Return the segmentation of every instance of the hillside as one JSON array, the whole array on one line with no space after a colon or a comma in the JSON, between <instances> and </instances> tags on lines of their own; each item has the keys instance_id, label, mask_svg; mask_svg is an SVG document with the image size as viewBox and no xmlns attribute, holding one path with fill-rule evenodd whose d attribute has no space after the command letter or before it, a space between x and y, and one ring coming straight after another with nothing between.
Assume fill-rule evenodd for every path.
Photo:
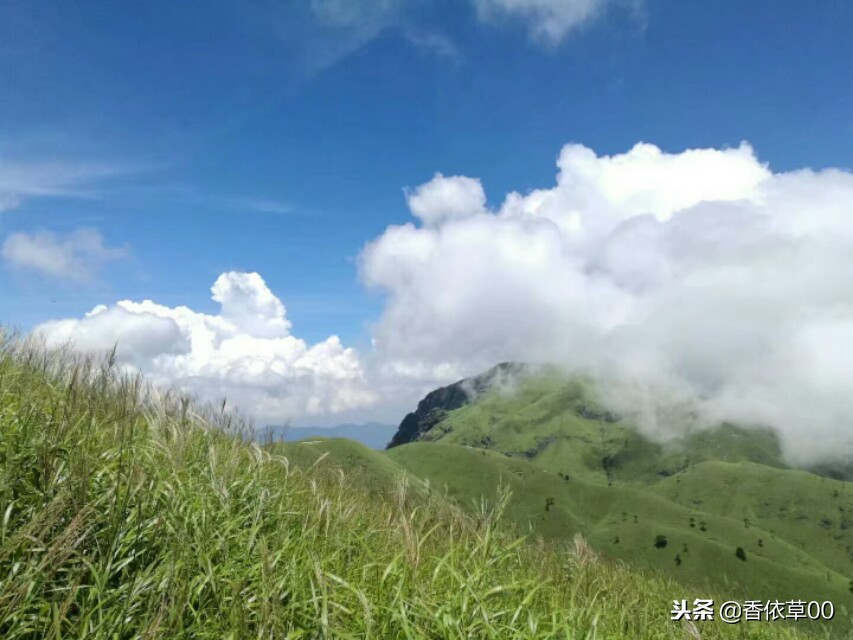
<instances>
[{"instance_id":1,"label":"hillside","mask_svg":"<svg viewBox=\"0 0 853 640\"><path fill-rule=\"evenodd\" d=\"M398 429L394 426L373 422L359 424L345 424L328 427L307 426L291 427L266 426L257 430L256 439L263 443L269 440L293 442L306 439L319 438L344 438L360 442L369 448L378 450L385 449L391 439Z\"/></svg>"},{"instance_id":2,"label":"hillside","mask_svg":"<svg viewBox=\"0 0 853 640\"><path fill-rule=\"evenodd\" d=\"M418 409L404 419L391 443L390 448L412 441L438 441L497 450L508 456L527 459L544 468L565 473L571 471L587 479L600 482L617 481L648 484L705 460L751 461L774 467L785 467L778 441L772 431L725 425L713 430L695 430L682 439L662 445L644 438L634 426L603 406L597 399L592 383L581 378L567 378L554 369L515 376L515 384L490 387L489 383L497 377L509 375L510 368L523 373L523 366L503 364L471 380L479 383L476 392L466 380L430 393L419 405Z\"/></svg>"},{"instance_id":3,"label":"hillside","mask_svg":"<svg viewBox=\"0 0 853 640\"><path fill-rule=\"evenodd\" d=\"M829 538L820 541L828 553L812 554L754 523L747 528L741 519L676 504L649 491L623 486L609 487L577 480L566 481L525 461L509 459L497 453L438 443L417 443L391 451L391 458L423 479L429 479L434 487L446 487L449 495L463 504L470 504L482 495L494 499L496 487L503 484L513 492L506 514L514 521L552 539L569 539L577 533L583 534L594 548L614 557L667 571L675 578L690 584L708 584L716 590L724 589L763 599L808 597L827 599L850 606L851 601L845 564L838 566ZM665 548L656 548L655 541L661 534L668 540ZM747 562L736 558L737 547L746 549ZM818 546L817 540L805 546Z\"/></svg>"},{"instance_id":4,"label":"hillside","mask_svg":"<svg viewBox=\"0 0 853 640\"><path fill-rule=\"evenodd\" d=\"M446 407L439 404L446 391L429 395L406 420L414 441L403 446L399 437L388 452L389 457L464 505L496 494L498 485L509 485L514 496L506 512L512 520L550 539L566 539L581 532L599 553L661 570L686 584L703 584L765 598L794 597L828 599L853 611L850 581L853 571L853 492L845 482L786 467L773 432L727 425L690 432L682 439L663 445L644 438L632 425L598 403L590 381L566 378L550 370L518 375L515 384L480 390ZM655 545L660 535L666 538L666 546ZM738 547L744 550L746 560L736 557ZM469 388L463 380L454 389ZM492 371L478 379L490 379Z\"/></svg>"},{"instance_id":5,"label":"hillside","mask_svg":"<svg viewBox=\"0 0 853 640\"><path fill-rule=\"evenodd\" d=\"M353 440L342 438L313 438L302 441L270 444L266 449L285 458L298 469L315 469L344 474L347 480L374 495L389 495L395 492L401 479L406 478L409 490L417 494L422 494L425 490L424 482L395 461L382 452L373 450Z\"/></svg>"},{"instance_id":6,"label":"hillside","mask_svg":"<svg viewBox=\"0 0 853 640\"><path fill-rule=\"evenodd\" d=\"M69 354L49 354L13 341L0 342L0 615L0 634L4 639L79 638L502 638L627 638L672 639L697 636L696 627L668 621L674 593L685 599L709 595L681 587L664 577L599 559L579 537L570 545L545 545L519 537L501 516L507 497L469 516L422 483L400 471L399 462L355 443L335 440L282 444L266 449L248 439L247 425L237 416L176 393L163 393L117 370L111 357L96 362ZM795 639L805 637L795 629L767 622L732 626L702 622L701 638Z\"/></svg>"}]
</instances>

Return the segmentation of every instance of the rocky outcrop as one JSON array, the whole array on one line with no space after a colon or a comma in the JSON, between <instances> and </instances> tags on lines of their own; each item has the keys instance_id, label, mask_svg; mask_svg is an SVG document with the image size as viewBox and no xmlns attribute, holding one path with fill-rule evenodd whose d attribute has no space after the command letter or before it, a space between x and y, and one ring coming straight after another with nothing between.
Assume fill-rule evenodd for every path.
<instances>
[{"instance_id":1,"label":"rocky outcrop","mask_svg":"<svg viewBox=\"0 0 853 640\"><path fill-rule=\"evenodd\" d=\"M420 439L445 417L447 413L470 403L481 393L496 385L509 384L520 375L527 373L530 366L521 363L507 362L500 364L477 376L461 380L453 384L432 391L420 401L415 411L406 415L387 447L391 448Z\"/></svg>"}]
</instances>

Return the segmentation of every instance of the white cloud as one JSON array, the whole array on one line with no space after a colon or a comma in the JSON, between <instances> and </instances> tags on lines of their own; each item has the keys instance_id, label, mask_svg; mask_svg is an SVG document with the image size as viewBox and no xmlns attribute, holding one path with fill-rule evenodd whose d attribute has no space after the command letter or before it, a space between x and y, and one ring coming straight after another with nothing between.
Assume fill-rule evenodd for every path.
<instances>
[{"instance_id":1,"label":"white cloud","mask_svg":"<svg viewBox=\"0 0 853 640\"><path fill-rule=\"evenodd\" d=\"M284 305L268 288L262 278L256 273L242 273L232 272L218 278L212 288L212 299L221 305L221 317L235 324L251 336L272 337L287 335L291 325L286 317Z\"/></svg>"},{"instance_id":2,"label":"white cloud","mask_svg":"<svg viewBox=\"0 0 853 640\"><path fill-rule=\"evenodd\" d=\"M447 36L439 32L421 29L408 25L403 30L408 42L425 52L432 54L438 57L457 62L465 58L458 46Z\"/></svg>"},{"instance_id":3,"label":"white cloud","mask_svg":"<svg viewBox=\"0 0 853 640\"><path fill-rule=\"evenodd\" d=\"M0 160L0 213L17 208L27 199L38 197L63 197L87 195L86 186L99 179L116 175L117 169L100 165L81 163L44 162L34 163L15 162Z\"/></svg>"},{"instance_id":4,"label":"white cloud","mask_svg":"<svg viewBox=\"0 0 853 640\"><path fill-rule=\"evenodd\" d=\"M409 196L411 211L425 224L394 226L365 248L360 263L363 281L388 293L387 305L374 333L376 370L421 384L449 382L451 376L474 373L503 360L558 361L599 375L622 410L633 413L646 431L662 438L686 426L676 409L682 404L710 419L776 425L789 455L799 462L853 453L853 434L845 424L853 409L853 398L845 388L853 366L853 279L853 174L837 170L772 173L745 143L734 149L697 149L671 155L642 143L625 153L607 158L579 145L567 145L559 156L557 185L525 194L511 193L496 212L486 211L478 180L438 177Z\"/></svg>"},{"instance_id":5,"label":"white cloud","mask_svg":"<svg viewBox=\"0 0 853 640\"><path fill-rule=\"evenodd\" d=\"M247 210L259 213L274 214L281 215L290 214L294 212L293 206L285 202L264 198L242 197L233 197L225 201L232 207L238 209Z\"/></svg>"},{"instance_id":6,"label":"white cloud","mask_svg":"<svg viewBox=\"0 0 853 640\"><path fill-rule=\"evenodd\" d=\"M109 248L104 245L102 236L98 231L91 229L79 229L64 237L60 237L48 232L39 232L31 234L20 232L9 235L4 242L0 254L7 264L18 269L34 271L46 276L67 280L81 282L90 280L105 263L127 256L127 250L123 248Z\"/></svg>"},{"instance_id":7,"label":"white cloud","mask_svg":"<svg viewBox=\"0 0 853 640\"><path fill-rule=\"evenodd\" d=\"M81 350L96 351L109 349L116 344L119 361L144 372L156 383L181 386L211 400L225 397L263 423L351 411L372 405L377 400L367 386L362 365L356 352L343 346L336 335L313 345L291 335L285 307L257 273L228 272L221 275L211 289L213 299L221 305L217 315L203 314L183 306L171 308L148 300L137 302L125 300L108 307L100 305L82 318L46 322L33 330L51 345L62 345L69 341Z\"/></svg>"},{"instance_id":8,"label":"white cloud","mask_svg":"<svg viewBox=\"0 0 853 640\"><path fill-rule=\"evenodd\" d=\"M322 72L361 50L382 35L391 32L404 37L412 46L443 59L457 62L465 58L464 53L457 43L429 22L429 16L439 3L435 0L312 0L300 3L282 3L275 0L262 0L259 6L262 10L248 12L263 19L264 28L271 28L282 44L293 53L297 67L309 77ZM470 0L469 6L473 6L477 21L482 24L521 23L527 28L532 39L547 47L556 46L584 26L603 16L612 7L626 8L636 14L643 5L643 0Z\"/></svg>"},{"instance_id":9,"label":"white cloud","mask_svg":"<svg viewBox=\"0 0 853 640\"><path fill-rule=\"evenodd\" d=\"M399 15L406 4L406 0L311 0L310 5L312 10L318 19L331 26L342 27L362 27L366 25L374 25L380 28L393 22Z\"/></svg>"},{"instance_id":10,"label":"white cloud","mask_svg":"<svg viewBox=\"0 0 853 640\"><path fill-rule=\"evenodd\" d=\"M66 319L45 323L35 330L43 335L52 347L70 343L81 352L103 352L119 344L122 361L143 370L149 362L163 354L185 354L190 352L190 343L174 319L145 311L131 309L120 303L112 307L100 305L91 311L82 319Z\"/></svg>"},{"instance_id":11,"label":"white cloud","mask_svg":"<svg viewBox=\"0 0 853 640\"><path fill-rule=\"evenodd\" d=\"M268 2L270 18L266 20L273 25L281 40L296 53L297 63L308 76L319 73L360 50L379 36L382 32L402 25L409 0L311 0L307 2L286 5L276 2Z\"/></svg>"},{"instance_id":12,"label":"white cloud","mask_svg":"<svg viewBox=\"0 0 853 640\"><path fill-rule=\"evenodd\" d=\"M640 4L640 0L473 0L480 19L490 21L500 17L519 18L526 21L532 38L547 45L555 45L562 41L571 33L602 15L610 6L620 4L635 7Z\"/></svg>"},{"instance_id":13,"label":"white cloud","mask_svg":"<svg viewBox=\"0 0 853 640\"><path fill-rule=\"evenodd\" d=\"M418 187L413 191L406 194L408 205L412 213L426 224L437 224L452 218L462 218L485 212L486 197L480 181L472 178L461 176L446 177L438 172L431 181Z\"/></svg>"}]
</instances>

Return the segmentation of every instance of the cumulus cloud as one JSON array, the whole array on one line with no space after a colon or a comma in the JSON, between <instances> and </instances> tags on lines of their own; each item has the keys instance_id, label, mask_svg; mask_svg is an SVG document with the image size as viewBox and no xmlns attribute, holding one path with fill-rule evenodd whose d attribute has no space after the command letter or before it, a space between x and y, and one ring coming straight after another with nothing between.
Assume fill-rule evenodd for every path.
<instances>
[{"instance_id":1,"label":"cumulus cloud","mask_svg":"<svg viewBox=\"0 0 853 640\"><path fill-rule=\"evenodd\" d=\"M409 196L410 209L423 223L393 226L364 249L359 263L364 283L387 292L386 308L374 331L375 359L386 374L445 384L451 375L471 374L504 360L555 361L598 376L609 398L651 435L665 439L681 431L699 414L700 423L731 420L747 424L772 424L779 430L787 454L798 464L853 453L853 433L845 423L853 411L853 396L845 389L853 371L853 279L853 173L837 170L773 173L747 144L725 149L697 149L668 154L650 144L639 144L624 154L603 157L580 145L566 145L559 156L556 186L523 194L510 193L499 208L488 212L480 183L472 178L435 178Z\"/></svg>"},{"instance_id":2,"label":"cumulus cloud","mask_svg":"<svg viewBox=\"0 0 853 640\"><path fill-rule=\"evenodd\" d=\"M33 330L52 347L72 342L78 349L97 352L117 346L117 357L122 364L146 373L154 383L177 386L194 392L204 399L215 400L224 397L264 423L346 412L372 405L377 399L366 383L363 367L355 350L343 346L336 335L312 346L292 335L284 306L258 274L230 272L220 275L211 289L213 299L221 306L217 315L202 314L184 306L167 307L148 300L137 302L125 300L110 306L99 305L82 318L63 319L44 323Z\"/></svg>"},{"instance_id":3,"label":"cumulus cloud","mask_svg":"<svg viewBox=\"0 0 853 640\"><path fill-rule=\"evenodd\" d=\"M19 269L33 271L49 277L72 281L82 282L90 280L105 263L125 257L128 251L123 248L110 248L105 246L103 238L98 231L91 229L79 229L64 237L60 237L48 232L39 232L31 234L23 232L15 233L7 237L0 250L4 262L10 266Z\"/></svg>"},{"instance_id":4,"label":"cumulus cloud","mask_svg":"<svg viewBox=\"0 0 853 640\"><path fill-rule=\"evenodd\" d=\"M426 224L430 225L437 224L452 218L462 218L485 212L486 208L486 196L480 181L472 178L461 176L446 177L438 172L431 181L406 194L408 205L412 213Z\"/></svg>"},{"instance_id":5,"label":"cumulus cloud","mask_svg":"<svg viewBox=\"0 0 853 640\"><path fill-rule=\"evenodd\" d=\"M527 22L531 37L537 41L550 45L558 44L571 33L602 15L610 6L620 4L636 7L640 4L639 0L564 0L473 0L479 17L483 20L489 21L502 17L519 18Z\"/></svg>"}]
</instances>

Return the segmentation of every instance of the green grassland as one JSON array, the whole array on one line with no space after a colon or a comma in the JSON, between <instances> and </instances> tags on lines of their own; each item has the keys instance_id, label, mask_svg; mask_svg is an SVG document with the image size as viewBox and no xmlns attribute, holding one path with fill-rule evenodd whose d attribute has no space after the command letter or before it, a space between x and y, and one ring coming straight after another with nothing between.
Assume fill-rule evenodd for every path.
<instances>
[{"instance_id":1,"label":"green grassland","mask_svg":"<svg viewBox=\"0 0 853 640\"><path fill-rule=\"evenodd\" d=\"M118 370L112 358L97 360L52 353L8 339L0 341L0 636L5 639L82 638L469 639L718 639L751 638L772 640L804 638L804 630L771 623L685 625L668 621L673 598L703 596L664 576L599 557L580 536L565 544L534 536L520 537L505 511L518 521L516 498L499 491L496 500L466 512L400 462L428 445L406 446L388 457L348 442L320 441L264 446L250 440L246 423L221 407L199 405L181 394L161 392ZM471 451L459 446L435 445L449 457L428 465L468 470L478 483L467 495L491 494L505 470L519 464L494 452ZM608 510L589 503L578 509L578 526L590 520L590 509ZM524 462L533 478L548 474ZM576 508L568 493L560 508ZM495 462L477 468L471 457Z\"/></svg>"},{"instance_id":2,"label":"green grassland","mask_svg":"<svg viewBox=\"0 0 853 640\"><path fill-rule=\"evenodd\" d=\"M687 469L676 476L663 480L655 486L655 492L685 506L721 515L744 523L744 529L752 532L753 539L761 529L774 539L783 540L847 575L853 575L853 487L848 483L816 476L804 471L771 469L755 463L706 462ZM717 487L713 492L707 487Z\"/></svg>"},{"instance_id":3,"label":"green grassland","mask_svg":"<svg viewBox=\"0 0 853 640\"><path fill-rule=\"evenodd\" d=\"M496 487L504 484L511 489L512 497L506 515L520 525L547 537L568 539L578 533L583 534L593 547L611 556L664 570L688 584L709 586L709 590L736 592L746 597L765 599L821 598L850 606L849 578L835 566L833 553L809 554L799 545L754 524L746 527L742 519L677 504L654 492L627 486L610 486L576 480L566 481L526 461L514 460L494 452L438 443L413 443L390 451L389 455L402 466L437 486L447 487L448 495L463 504L471 504L481 495L494 496ZM667 547L657 548L654 542L660 534L667 537ZM742 561L734 555L738 547L745 549L748 561Z\"/></svg>"},{"instance_id":4,"label":"green grassland","mask_svg":"<svg viewBox=\"0 0 853 640\"><path fill-rule=\"evenodd\" d=\"M853 611L853 491L848 483L785 467L778 442L771 431L724 425L714 429L694 430L681 439L663 445L649 441L634 428L599 405L589 381L565 378L551 373L529 377L511 390L494 390L479 395L475 401L447 412L415 442L390 449L387 456L417 476L443 489L460 504L472 504L482 496L492 497L502 483L513 491L506 515L520 526L550 539L566 539L580 532L599 553L663 571L682 583L759 599L829 599L845 612L839 618L849 625L849 611ZM654 544L660 535L666 537L666 546ZM744 550L745 560L735 556L739 547Z\"/></svg>"},{"instance_id":5,"label":"green grassland","mask_svg":"<svg viewBox=\"0 0 853 640\"><path fill-rule=\"evenodd\" d=\"M345 474L346 481L374 495L389 495L396 491L400 479L405 477L409 490L414 494L420 495L426 492L425 483L412 474L383 452L370 449L359 443L348 439L313 437L299 442L277 442L266 447L267 451L283 457L296 468L308 470L315 469L319 471Z\"/></svg>"}]
</instances>

